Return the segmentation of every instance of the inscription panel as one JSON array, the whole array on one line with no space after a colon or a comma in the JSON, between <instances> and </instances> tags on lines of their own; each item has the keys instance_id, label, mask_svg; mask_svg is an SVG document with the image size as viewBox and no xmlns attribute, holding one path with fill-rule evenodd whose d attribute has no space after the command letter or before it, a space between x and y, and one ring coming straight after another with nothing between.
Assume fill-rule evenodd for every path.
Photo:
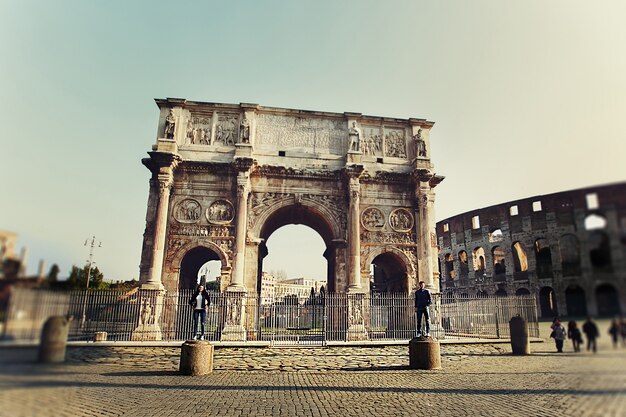
<instances>
[{"instance_id":1,"label":"inscription panel","mask_svg":"<svg viewBox=\"0 0 626 417\"><path fill-rule=\"evenodd\" d=\"M260 149L274 150L299 149L313 153L327 153L341 155L345 153L347 144L347 124L341 120L302 118L298 117L268 114L258 114L256 125L256 146Z\"/></svg>"}]
</instances>

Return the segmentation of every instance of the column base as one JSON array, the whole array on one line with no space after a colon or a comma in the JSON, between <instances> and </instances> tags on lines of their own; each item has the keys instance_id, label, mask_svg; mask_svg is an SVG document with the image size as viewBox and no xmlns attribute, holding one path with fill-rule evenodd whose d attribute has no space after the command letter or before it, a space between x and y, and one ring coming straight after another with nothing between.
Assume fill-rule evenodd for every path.
<instances>
[{"instance_id":1,"label":"column base","mask_svg":"<svg viewBox=\"0 0 626 417\"><path fill-rule=\"evenodd\" d=\"M367 331L363 323L358 325L353 325L348 327L346 337L347 341L360 341L369 339Z\"/></svg>"},{"instance_id":2,"label":"column base","mask_svg":"<svg viewBox=\"0 0 626 417\"><path fill-rule=\"evenodd\" d=\"M243 325L227 325L222 329L220 341L246 341L246 331Z\"/></svg>"},{"instance_id":3,"label":"column base","mask_svg":"<svg viewBox=\"0 0 626 417\"><path fill-rule=\"evenodd\" d=\"M141 324L132 332L131 341L162 341L162 333L159 324Z\"/></svg>"}]
</instances>

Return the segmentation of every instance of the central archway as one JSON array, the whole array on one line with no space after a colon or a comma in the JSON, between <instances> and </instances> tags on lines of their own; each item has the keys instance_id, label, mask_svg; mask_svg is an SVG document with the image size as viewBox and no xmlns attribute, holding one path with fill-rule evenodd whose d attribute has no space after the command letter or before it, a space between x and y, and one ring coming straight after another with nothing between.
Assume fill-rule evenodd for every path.
<instances>
[{"instance_id":1,"label":"central archway","mask_svg":"<svg viewBox=\"0 0 626 417\"><path fill-rule=\"evenodd\" d=\"M335 272L336 264L336 250L335 237L330 223L318 209L301 204L293 204L280 207L271 213L265 220L259 232L259 241L257 272L257 283L256 281L257 292L261 292L261 282L263 270L263 260L269 253L267 245L267 241L273 233L284 226L291 225L303 225L308 227L319 234L326 246L323 255L327 262L326 277L327 287L329 291L334 292L336 288L336 276ZM308 250L305 248L292 248L295 250Z\"/></svg>"}]
</instances>

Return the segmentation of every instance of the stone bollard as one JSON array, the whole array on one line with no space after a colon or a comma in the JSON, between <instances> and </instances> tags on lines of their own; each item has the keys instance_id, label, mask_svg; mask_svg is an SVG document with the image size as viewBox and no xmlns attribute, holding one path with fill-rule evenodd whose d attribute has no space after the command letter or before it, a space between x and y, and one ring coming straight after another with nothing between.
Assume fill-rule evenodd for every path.
<instances>
[{"instance_id":1,"label":"stone bollard","mask_svg":"<svg viewBox=\"0 0 626 417\"><path fill-rule=\"evenodd\" d=\"M509 323L510 329L510 337L512 349L512 353L518 355L525 355L530 354L530 345L528 333L528 329L526 321L523 317L518 315L510 319Z\"/></svg>"},{"instance_id":2,"label":"stone bollard","mask_svg":"<svg viewBox=\"0 0 626 417\"><path fill-rule=\"evenodd\" d=\"M437 369L441 368L440 343L431 337L415 337L409 341L409 367L412 369Z\"/></svg>"},{"instance_id":3,"label":"stone bollard","mask_svg":"<svg viewBox=\"0 0 626 417\"><path fill-rule=\"evenodd\" d=\"M107 341L108 333L103 331L99 332L95 332L94 337L94 342L102 342Z\"/></svg>"},{"instance_id":4,"label":"stone bollard","mask_svg":"<svg viewBox=\"0 0 626 417\"><path fill-rule=\"evenodd\" d=\"M205 375L213 372L213 345L206 341L193 340L189 340L182 344L179 371L182 375L193 375L191 376Z\"/></svg>"},{"instance_id":5,"label":"stone bollard","mask_svg":"<svg viewBox=\"0 0 626 417\"><path fill-rule=\"evenodd\" d=\"M65 361L67 339L69 331L69 325L72 319L61 316L53 316L46 321L42 330L40 344L38 354L38 362L45 363L61 363Z\"/></svg>"}]
</instances>

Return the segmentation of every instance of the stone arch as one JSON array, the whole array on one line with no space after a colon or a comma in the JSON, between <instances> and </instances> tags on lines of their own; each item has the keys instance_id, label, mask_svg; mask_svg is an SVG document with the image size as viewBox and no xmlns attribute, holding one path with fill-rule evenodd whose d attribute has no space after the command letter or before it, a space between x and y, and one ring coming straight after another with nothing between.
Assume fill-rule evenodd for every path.
<instances>
[{"instance_id":1,"label":"stone arch","mask_svg":"<svg viewBox=\"0 0 626 417\"><path fill-rule=\"evenodd\" d=\"M327 262L327 288L333 293L337 288L337 264L343 262L337 262L337 255L342 251L341 226L331 210L318 202L305 198L299 199L284 197L276 201L258 215L249 232L249 238L258 242L256 283L257 291L260 291L263 268L263 260L269 253L266 243L268 239L275 231L284 226L295 224L307 226L320 235L326 245L326 250L323 255Z\"/></svg>"},{"instance_id":2,"label":"stone arch","mask_svg":"<svg viewBox=\"0 0 626 417\"><path fill-rule=\"evenodd\" d=\"M530 295L530 291L526 288L522 287L516 290L515 295L518 296Z\"/></svg>"},{"instance_id":3,"label":"stone arch","mask_svg":"<svg viewBox=\"0 0 626 417\"><path fill-rule=\"evenodd\" d=\"M552 256L550 247L548 239L542 238L537 238L534 243L535 249L536 271L538 278L550 278L553 276L552 267Z\"/></svg>"},{"instance_id":4,"label":"stone arch","mask_svg":"<svg viewBox=\"0 0 626 417\"><path fill-rule=\"evenodd\" d=\"M611 258L610 243L608 235L602 231L594 231L589 238L589 254L592 266L595 270L604 271L610 271L612 262Z\"/></svg>"},{"instance_id":5,"label":"stone arch","mask_svg":"<svg viewBox=\"0 0 626 417\"><path fill-rule=\"evenodd\" d=\"M467 252L464 250L462 250L458 252L458 254L460 277L462 279L467 279L469 275L468 256Z\"/></svg>"},{"instance_id":6,"label":"stone arch","mask_svg":"<svg viewBox=\"0 0 626 417\"><path fill-rule=\"evenodd\" d=\"M585 292L581 286L575 285L571 285L566 288L565 293L566 303L568 316L572 317L573 316L582 317L587 316L587 305L585 296Z\"/></svg>"},{"instance_id":7,"label":"stone arch","mask_svg":"<svg viewBox=\"0 0 626 417\"><path fill-rule=\"evenodd\" d=\"M555 317L558 313L557 306L555 297L555 293L552 287L547 286L540 288L539 295L539 304L541 317Z\"/></svg>"},{"instance_id":8,"label":"stone arch","mask_svg":"<svg viewBox=\"0 0 626 417\"><path fill-rule=\"evenodd\" d=\"M180 280L181 267L185 256L191 251L195 249L203 249L212 252L217 256L212 259L206 259L209 260L219 260L221 263L221 277L222 281L226 280L229 276L231 270L231 266L229 257L220 246L210 241L205 241L201 242L195 241L190 241L180 247L172 257L172 261L169 263L171 266L171 272L177 276L177 282L176 284L178 288L183 288L180 286L186 284Z\"/></svg>"},{"instance_id":9,"label":"stone arch","mask_svg":"<svg viewBox=\"0 0 626 417\"><path fill-rule=\"evenodd\" d=\"M618 290L611 284L606 283L597 286L595 292L598 309L598 315L603 316L613 316L618 315L621 313Z\"/></svg>"},{"instance_id":10,"label":"stone arch","mask_svg":"<svg viewBox=\"0 0 626 417\"><path fill-rule=\"evenodd\" d=\"M494 246L492 249L492 255L493 269L494 275L502 276L506 273L505 254L504 249L500 246Z\"/></svg>"},{"instance_id":11,"label":"stone arch","mask_svg":"<svg viewBox=\"0 0 626 417\"><path fill-rule=\"evenodd\" d=\"M526 252L521 242L515 241L511 247L513 256L514 266L514 272L519 273L528 271L528 262Z\"/></svg>"},{"instance_id":12,"label":"stone arch","mask_svg":"<svg viewBox=\"0 0 626 417\"><path fill-rule=\"evenodd\" d=\"M375 264L376 258L384 257L383 262L387 264L387 268L389 269L389 265L393 262L400 266L391 269L398 273L402 270L404 273L404 282L399 285L394 285L393 288L401 287L403 291L392 291L395 292L406 292L411 290L413 286L413 283L416 288L417 284L416 280L417 272L412 262L406 253L393 246L387 245L386 246L374 248L370 250L365 260L365 265ZM376 268L375 270L375 286L376 284Z\"/></svg>"},{"instance_id":13,"label":"stone arch","mask_svg":"<svg viewBox=\"0 0 626 417\"><path fill-rule=\"evenodd\" d=\"M175 265L178 265L177 269L178 275L178 289L193 288L197 280L197 275L200 268L207 262L213 260L217 260L221 262L221 276L223 277L228 274L230 268L228 264L228 258L218 246L212 243L206 243L200 244L189 244L187 250L179 250L175 259Z\"/></svg>"},{"instance_id":14,"label":"stone arch","mask_svg":"<svg viewBox=\"0 0 626 417\"><path fill-rule=\"evenodd\" d=\"M278 199L266 209L262 211L256 216L253 219L248 230L249 235L255 238L262 238L262 231L266 226L269 219L276 215L277 212L285 209L303 207L325 221L329 236L321 235L325 241L329 240L340 239L344 237L344 228L339 220L342 214L334 211L325 205L307 198L303 198L297 202L293 196L286 196L286 197ZM306 225L317 231L317 227ZM288 225L294 223L284 223Z\"/></svg>"},{"instance_id":15,"label":"stone arch","mask_svg":"<svg viewBox=\"0 0 626 417\"><path fill-rule=\"evenodd\" d=\"M485 273L485 268L486 262L484 249L481 247L476 247L473 251L473 262L474 270L477 274L482 275Z\"/></svg>"},{"instance_id":16,"label":"stone arch","mask_svg":"<svg viewBox=\"0 0 626 417\"><path fill-rule=\"evenodd\" d=\"M498 297L507 297L508 295L508 294L505 288L500 288L495 292L495 296Z\"/></svg>"}]
</instances>

